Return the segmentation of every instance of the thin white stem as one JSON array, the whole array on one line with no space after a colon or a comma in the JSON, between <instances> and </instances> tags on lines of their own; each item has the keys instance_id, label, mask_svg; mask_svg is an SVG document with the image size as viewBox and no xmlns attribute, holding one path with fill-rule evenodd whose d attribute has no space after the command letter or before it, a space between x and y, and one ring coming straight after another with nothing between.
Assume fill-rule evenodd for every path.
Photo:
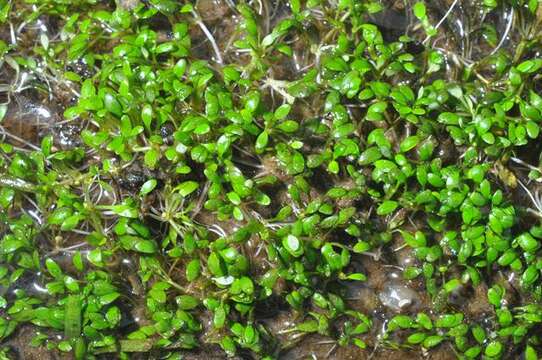
<instances>
[{"instance_id":1,"label":"thin white stem","mask_svg":"<svg viewBox=\"0 0 542 360\"><path fill-rule=\"evenodd\" d=\"M39 206L27 195L23 193L23 195L25 198L37 211L41 213L41 210Z\"/></svg>"},{"instance_id":2,"label":"thin white stem","mask_svg":"<svg viewBox=\"0 0 542 360\"><path fill-rule=\"evenodd\" d=\"M532 165L527 163L524 161L520 159L515 157L512 157L509 159L517 163L526 167L531 170L540 172L540 169Z\"/></svg>"},{"instance_id":3,"label":"thin white stem","mask_svg":"<svg viewBox=\"0 0 542 360\"><path fill-rule=\"evenodd\" d=\"M455 0L449 8L443 17L437 24L435 27L435 29L438 29L450 14L453 10L458 2L458 0Z\"/></svg>"},{"instance_id":4,"label":"thin white stem","mask_svg":"<svg viewBox=\"0 0 542 360\"><path fill-rule=\"evenodd\" d=\"M498 45L493 50L490 54L491 55L495 54L502 46L506 40L507 37L510 31L512 26L515 13L514 14L514 9L512 6L510 13L506 29Z\"/></svg>"},{"instance_id":5,"label":"thin white stem","mask_svg":"<svg viewBox=\"0 0 542 360\"><path fill-rule=\"evenodd\" d=\"M537 200L533 195L529 189L521 182L523 181L518 180L518 182L527 194L531 200L533 204L539 212L542 212L542 209L540 204Z\"/></svg>"},{"instance_id":6,"label":"thin white stem","mask_svg":"<svg viewBox=\"0 0 542 360\"><path fill-rule=\"evenodd\" d=\"M227 237L227 235L225 231L219 226L216 224L214 224L210 226L209 225L208 230L214 233L223 238Z\"/></svg>"},{"instance_id":7,"label":"thin white stem","mask_svg":"<svg viewBox=\"0 0 542 360\"><path fill-rule=\"evenodd\" d=\"M259 244L257 248L257 250L254 255L254 257L258 257L260 253L264 246L264 243L263 242Z\"/></svg>"},{"instance_id":8,"label":"thin white stem","mask_svg":"<svg viewBox=\"0 0 542 360\"><path fill-rule=\"evenodd\" d=\"M82 235L88 235L91 233L89 232L84 230L78 229L73 229L69 231Z\"/></svg>"},{"instance_id":9,"label":"thin white stem","mask_svg":"<svg viewBox=\"0 0 542 360\"><path fill-rule=\"evenodd\" d=\"M195 207L191 215L191 219L193 219L198 215L202 208L210 186L210 181L206 181L206 182L202 191L199 197Z\"/></svg>"},{"instance_id":10,"label":"thin white stem","mask_svg":"<svg viewBox=\"0 0 542 360\"><path fill-rule=\"evenodd\" d=\"M233 162L236 163L250 167L260 169L264 168L262 165L248 162L241 159L232 159Z\"/></svg>"},{"instance_id":11,"label":"thin white stem","mask_svg":"<svg viewBox=\"0 0 542 360\"><path fill-rule=\"evenodd\" d=\"M333 352L334 352L337 347L337 343L336 345L335 343L327 353L325 357L325 358L329 358Z\"/></svg>"},{"instance_id":12,"label":"thin white stem","mask_svg":"<svg viewBox=\"0 0 542 360\"><path fill-rule=\"evenodd\" d=\"M14 28L12 23L8 24L10 25L10 34L12 45L16 45L17 41L15 34Z\"/></svg>"},{"instance_id":13,"label":"thin white stem","mask_svg":"<svg viewBox=\"0 0 542 360\"><path fill-rule=\"evenodd\" d=\"M70 252L74 250L85 246L89 244L87 242L83 242L64 248L60 248L50 252L45 255L46 257L51 255L56 254L60 252Z\"/></svg>"},{"instance_id":14,"label":"thin white stem","mask_svg":"<svg viewBox=\"0 0 542 360\"><path fill-rule=\"evenodd\" d=\"M4 127L0 127L0 131L7 136L25 145L34 150L38 151L42 150L39 147L15 135L14 135L7 131L6 130Z\"/></svg>"},{"instance_id":15,"label":"thin white stem","mask_svg":"<svg viewBox=\"0 0 542 360\"><path fill-rule=\"evenodd\" d=\"M203 22L199 16L195 11L192 11L193 16L194 15L196 23L201 29L210 42L211 44L216 57L216 59L219 64L223 64L223 59L217 44L213 36L207 27Z\"/></svg>"}]
</instances>

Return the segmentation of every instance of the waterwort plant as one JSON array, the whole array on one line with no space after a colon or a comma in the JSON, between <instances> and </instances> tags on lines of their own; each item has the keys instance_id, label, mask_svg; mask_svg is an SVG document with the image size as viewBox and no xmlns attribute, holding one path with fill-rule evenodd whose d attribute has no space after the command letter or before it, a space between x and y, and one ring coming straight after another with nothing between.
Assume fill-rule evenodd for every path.
<instances>
[{"instance_id":1,"label":"waterwort plant","mask_svg":"<svg viewBox=\"0 0 542 360\"><path fill-rule=\"evenodd\" d=\"M216 357L267 359L290 358L371 358L445 356L466 359L536 359L541 352L542 253L540 123L542 119L540 40L542 8L535 0L452 1L443 8L434 2L352 0L224 1L121 0L109 1L18 0L0 2L0 229L0 355L1 359L67 356L84 359L148 357L170 359ZM50 122L27 121L38 107L52 114Z\"/></svg>"}]
</instances>

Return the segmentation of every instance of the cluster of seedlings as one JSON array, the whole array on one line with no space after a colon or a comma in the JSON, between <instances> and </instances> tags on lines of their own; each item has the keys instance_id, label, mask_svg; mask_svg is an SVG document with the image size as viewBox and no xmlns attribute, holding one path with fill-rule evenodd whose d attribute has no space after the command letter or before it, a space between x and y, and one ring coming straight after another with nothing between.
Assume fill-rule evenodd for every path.
<instances>
[{"instance_id":1,"label":"cluster of seedlings","mask_svg":"<svg viewBox=\"0 0 542 360\"><path fill-rule=\"evenodd\" d=\"M536 0L187 0L0 0L0 359L393 359L537 359L542 353L542 143L540 133L542 118L542 5Z\"/></svg>"}]
</instances>

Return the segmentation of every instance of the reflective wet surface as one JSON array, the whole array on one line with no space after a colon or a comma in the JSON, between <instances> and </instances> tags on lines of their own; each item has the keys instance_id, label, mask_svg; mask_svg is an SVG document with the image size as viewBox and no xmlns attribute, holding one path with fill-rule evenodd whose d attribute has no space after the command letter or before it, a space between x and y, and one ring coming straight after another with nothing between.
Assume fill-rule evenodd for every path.
<instances>
[{"instance_id":1,"label":"reflective wet surface","mask_svg":"<svg viewBox=\"0 0 542 360\"><path fill-rule=\"evenodd\" d=\"M289 330L301 320L300 314L286 311L283 299L274 299L263 305L266 310L257 321L276 334L284 345L280 359L291 359L451 359L455 357L448 347L440 347L426 355L405 349L388 350L381 343L381 330L395 314L415 314L421 311L429 312L434 305L420 283L402 279L401 271L417 261L410 251L392 251L384 249L382 256L363 254L354 259L369 279L361 285L347 287L344 294L348 305L369 315L375 325L367 341L367 350L350 347L338 347L325 336L292 334ZM460 81L467 68L486 82L498 77L498 53L506 52L521 59L520 32L531 31L526 21L506 5L488 15L482 9L481 1L436 0L428 4L429 16L439 33L428 40L411 13L412 4L408 1L385 1L387 10L367 17L367 21L378 26L387 41L394 41L406 33L414 39L410 46L413 53L431 47L443 56L446 78ZM46 69L37 63L35 73L21 72L6 59L0 75L0 98L8 108L0 130L0 138L23 152L39 149L45 136L53 134L55 147L65 150L74 149L81 145L80 132L92 123L64 120L63 112L80 92L70 81L60 81L55 71L71 71L83 77L91 76L91 71L86 64L79 62L72 64L69 69ZM195 6L201 17L196 27L191 28L193 55L216 63L242 62L247 56L233 45L237 37L238 13L232 0L199 0ZM269 70L269 77L279 81L289 81L320 65L320 53L313 48L335 40L337 36L330 24L323 22L309 26L303 36L287 39L294 56L275 59ZM138 258L129 256L111 261L108 269L127 281L122 289L127 298L123 310L127 315L123 329L127 334L137 325L149 324L140 296L144 294L139 278L134 275L134 264ZM25 43L30 47L43 39L45 33L50 42L60 42L63 38L57 18L43 16L30 23L12 24L11 31L1 34L0 38L9 43ZM461 287L453 292L447 305L480 323L491 321L492 308L486 301L487 285L483 282L475 287ZM94 203L111 204L121 192L137 190L151 175L136 162L123 169L115 187L96 187ZM71 257L76 249L84 253L89 250L88 244L77 237L59 239L48 233L49 238L40 240L45 253L70 272ZM28 347L31 329L25 326L6 344L17 349L21 359L55 359L60 357L43 349ZM266 29L272 29L286 14L287 4L278 0L260 0L258 14ZM257 178L264 172L280 177L276 164L256 162L239 151L237 158L239 167L249 175ZM0 295L21 287L38 298L46 291L40 274L25 275L9 288L0 288ZM203 209L195 218L218 237L232 232L236 225L218 220ZM261 242L252 239L247 242L245 252L252 262L260 265L259 274L268 270L262 258ZM311 110L324 102L324 95L316 94L291 111L311 118ZM211 349L186 353L186 359L222 359L221 352ZM269 85L265 100L273 104L281 86ZM506 286L513 288L514 279L501 272L494 274ZM120 0L118 5L130 11L138 4L138 0ZM444 162L453 149L445 143L439 143ZM28 201L27 211L38 223L40 215ZM162 37L167 40L169 29L153 23ZM394 79L396 83L413 84L417 79L405 77ZM507 301L512 304L522 303L511 289ZM275 200L279 203L288 201L280 198L285 189L277 189ZM325 187L325 181L315 175L314 182ZM320 140L314 135L311 146L318 148ZM518 158L527 162L529 154L520 154ZM354 105L349 110L352 116L357 116ZM210 325L203 323L202 337ZM312 14L317 20L320 14L316 8ZM517 199L527 201L525 196L518 193ZM201 318L210 318L210 314L202 313ZM171 136L165 128L164 137Z\"/></svg>"}]
</instances>

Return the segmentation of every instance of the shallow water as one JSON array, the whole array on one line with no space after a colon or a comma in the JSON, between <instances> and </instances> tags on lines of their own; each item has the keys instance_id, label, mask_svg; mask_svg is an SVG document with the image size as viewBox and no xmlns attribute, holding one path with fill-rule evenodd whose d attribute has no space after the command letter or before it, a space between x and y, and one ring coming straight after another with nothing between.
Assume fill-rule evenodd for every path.
<instances>
[{"instance_id":1,"label":"shallow water","mask_svg":"<svg viewBox=\"0 0 542 360\"><path fill-rule=\"evenodd\" d=\"M318 335L289 336L287 330L300 320L300 315L285 310L284 301L279 298L264 304L265 310L256 321L262 323L286 345L280 352L280 359L399 359L412 358L445 359L455 358L448 349L441 347L427 355L403 349L392 351L380 346L381 328L396 314L414 314L419 311L429 311L433 305L419 282L400 279L400 270L417 262L412 252L384 249L382 257L364 253L354 260L368 277L366 284L346 288L346 296L349 306L367 313L377 325L367 340L368 349L362 351L353 347L339 348L326 337ZM452 1L438 0L428 6L429 16L438 27L438 34L426 43L424 33L414 22L409 1L386 1L389 10L366 18L379 27L388 42L406 33L413 37L419 49L429 46L439 51L445 58L445 76L450 80L460 80L466 68L474 64L477 75L489 81L496 76L492 65L487 62L487 57L498 51L514 54L519 38L516 28L510 25L516 18L506 6L490 16L484 16L479 1ZM7 113L2 125L0 134L4 141L25 152L38 149L45 135L54 135L54 146L67 151L81 145L80 132L90 124L63 122L63 111L79 90L68 84L55 84L53 73L39 77L25 73L15 75L13 69L1 73L2 82L16 84L16 90L10 95ZM275 80L290 81L319 66L319 55L310 48L326 39L330 43L337 39L330 24L323 22L307 29L305 36L287 39L294 53L291 58L279 57L270 65L269 74ZM238 15L230 0L203 0L196 4L204 25L213 36L223 63L242 63L246 56L232 45L237 38ZM138 325L149 324L141 298L144 293L143 286L135 274L137 256L125 255L112 260L108 268L123 286L122 291L128 300L124 300L122 311L126 314L122 330L126 335ZM93 202L97 204L111 204L123 194L138 190L150 176L160 177L159 172L151 174L139 163L124 168L112 189L95 189ZM453 293L451 303L456 310L477 321L483 322L492 309L485 299L487 287L484 282L476 288L461 288ZM75 237L42 241L44 252L69 272L75 248L84 254L90 249L82 237ZM33 24L15 24L16 34L2 34L2 39L33 44L40 33L58 37L57 18L42 17ZM283 176L272 159L265 163L249 157L241 149L234 152L235 163L247 178L260 177L263 169L278 177ZM194 57L207 59L215 66L219 59L202 26L190 28ZM258 7L261 20L269 30L286 16L288 9L284 2L261 0ZM202 208L194 219L210 229L215 239L234 232L239 224L221 221ZM57 357L27 346L29 329L24 326L8 344L18 349L24 359L52 359ZM249 239L243 251L257 267L256 274L263 274L270 266L264 262L261 239ZM316 94L303 103L297 102L291 112L301 118L314 118L316 111L324 101L324 95ZM39 274L22 278L11 288L23 288L38 297L45 291ZM186 352L186 359L218 359L224 356L214 348L208 351ZM326 174L316 172L311 181L321 194L333 186ZM513 280L497 272L494 276L510 289L508 304L522 303L513 290ZM445 163L456 159L452 143L440 142L438 151ZM274 208L289 201L285 189L275 189ZM317 148L323 144L316 134L307 134L306 146ZM266 103L275 104L279 95L276 90L268 89L264 94ZM496 38L488 42L482 30L486 25L495 27ZM87 77L91 75L83 64L77 62L70 70ZM120 0L120 6L128 10L134 9L139 0ZM397 83L413 84L417 79L405 78L393 79ZM170 30L153 23L163 35L166 39ZM528 163L529 151L517 155ZM388 224L377 223L370 225L384 230ZM349 109L352 118L356 116L356 107ZM525 195L516 194L516 198L526 201ZM0 295L10 290L0 286ZM211 318L210 314L202 313L201 318ZM151 229L159 235L163 228ZM410 132L407 127L398 131ZM364 211L364 204L356 204ZM339 184L342 179L332 179ZM251 358L247 353L241 358ZM100 158L90 160L97 163Z\"/></svg>"}]
</instances>

